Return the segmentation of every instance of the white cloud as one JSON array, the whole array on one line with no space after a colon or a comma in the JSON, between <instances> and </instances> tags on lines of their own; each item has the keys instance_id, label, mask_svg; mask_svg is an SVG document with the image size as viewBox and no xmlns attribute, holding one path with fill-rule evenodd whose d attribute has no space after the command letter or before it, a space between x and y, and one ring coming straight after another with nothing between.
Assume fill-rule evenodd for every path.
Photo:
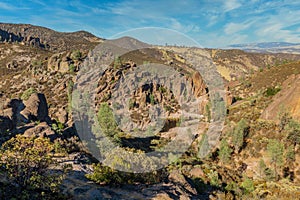
<instances>
[{"instance_id":1,"label":"white cloud","mask_svg":"<svg viewBox=\"0 0 300 200\"><path fill-rule=\"evenodd\" d=\"M296 27L299 23L300 19L300 11L296 10L293 11L289 9L281 9L275 14L271 15L267 17L261 16L259 21L260 22L256 24L255 31L256 37L260 39L260 40L271 41L275 41L296 42L300 42L299 31L295 30L291 30L290 27L295 25Z\"/></svg>"},{"instance_id":2,"label":"white cloud","mask_svg":"<svg viewBox=\"0 0 300 200\"><path fill-rule=\"evenodd\" d=\"M206 27L210 27L216 24L218 21L220 17L218 14L210 14L206 15L207 19L207 23Z\"/></svg>"},{"instance_id":3,"label":"white cloud","mask_svg":"<svg viewBox=\"0 0 300 200\"><path fill-rule=\"evenodd\" d=\"M42 1L38 0L29 0L32 2L38 4L42 6L47 6L47 4Z\"/></svg>"},{"instance_id":4,"label":"white cloud","mask_svg":"<svg viewBox=\"0 0 300 200\"><path fill-rule=\"evenodd\" d=\"M20 7L12 6L11 4L3 3L5 2L0 2L0 9L12 11L17 10L19 10L30 9L26 7Z\"/></svg>"},{"instance_id":5,"label":"white cloud","mask_svg":"<svg viewBox=\"0 0 300 200\"><path fill-rule=\"evenodd\" d=\"M224 3L224 11L227 12L228 12L235 9L239 8L242 4L237 0L225 0Z\"/></svg>"},{"instance_id":6,"label":"white cloud","mask_svg":"<svg viewBox=\"0 0 300 200\"><path fill-rule=\"evenodd\" d=\"M6 10L13 10L14 9L11 5L1 2L0 3L0 8Z\"/></svg>"},{"instance_id":7,"label":"white cloud","mask_svg":"<svg viewBox=\"0 0 300 200\"><path fill-rule=\"evenodd\" d=\"M198 32L200 31L200 27L194 24L188 23L190 24L185 24L181 23L177 20L174 18L172 18L170 19L171 23L169 27L170 28L176 30L180 32L186 33L191 32L196 32L194 31Z\"/></svg>"},{"instance_id":8,"label":"white cloud","mask_svg":"<svg viewBox=\"0 0 300 200\"><path fill-rule=\"evenodd\" d=\"M226 23L224 30L225 34L229 35L235 33L242 31L248 28L250 28L248 27L252 24L250 23L235 23L231 22L227 24Z\"/></svg>"}]
</instances>

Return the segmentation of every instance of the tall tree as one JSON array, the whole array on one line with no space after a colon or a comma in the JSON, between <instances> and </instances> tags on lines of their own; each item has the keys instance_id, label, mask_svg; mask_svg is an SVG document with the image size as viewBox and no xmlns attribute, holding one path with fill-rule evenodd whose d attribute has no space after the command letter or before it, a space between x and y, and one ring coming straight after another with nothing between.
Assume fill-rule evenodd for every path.
<instances>
[{"instance_id":1,"label":"tall tree","mask_svg":"<svg viewBox=\"0 0 300 200\"><path fill-rule=\"evenodd\" d=\"M267 146L267 150L271 158L271 163L273 163L274 167L275 177L277 181L278 177L278 170L284 163L284 144L275 139L270 139Z\"/></svg>"},{"instance_id":2,"label":"tall tree","mask_svg":"<svg viewBox=\"0 0 300 200\"><path fill-rule=\"evenodd\" d=\"M100 106L98 113L98 119L101 129L106 136L111 137L116 143L118 140L117 136L118 130L118 126L115 120L113 113L111 109L107 103L102 103Z\"/></svg>"},{"instance_id":3,"label":"tall tree","mask_svg":"<svg viewBox=\"0 0 300 200\"><path fill-rule=\"evenodd\" d=\"M232 151L232 150L228 144L227 140L223 139L221 141L219 153L219 159L224 163L228 163L230 160L231 155Z\"/></svg>"},{"instance_id":4,"label":"tall tree","mask_svg":"<svg viewBox=\"0 0 300 200\"><path fill-rule=\"evenodd\" d=\"M287 140L293 144L295 147L298 144L300 144L300 123L294 120L290 120L290 121L287 126L287 130L288 134L287 136Z\"/></svg>"},{"instance_id":5,"label":"tall tree","mask_svg":"<svg viewBox=\"0 0 300 200\"><path fill-rule=\"evenodd\" d=\"M235 149L235 152L238 153L241 149L242 148L244 143L244 139L247 134L247 132L248 126L246 120L242 119L241 119L236 126L233 131L232 141Z\"/></svg>"}]
</instances>

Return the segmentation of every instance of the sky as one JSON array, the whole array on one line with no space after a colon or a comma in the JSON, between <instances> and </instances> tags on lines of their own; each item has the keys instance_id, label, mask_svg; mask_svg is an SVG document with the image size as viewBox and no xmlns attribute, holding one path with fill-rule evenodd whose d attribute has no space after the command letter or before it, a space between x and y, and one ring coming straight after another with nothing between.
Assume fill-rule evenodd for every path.
<instances>
[{"instance_id":1,"label":"sky","mask_svg":"<svg viewBox=\"0 0 300 200\"><path fill-rule=\"evenodd\" d=\"M91 0L29 0L25 1L21 0L2 0L0 3L0 22L11 23L23 23L36 25L46 27L63 32L71 32L81 30L88 31L101 38L109 38L116 34L133 29L148 27L158 27L170 29L184 34L198 42L202 47L225 47L229 45L236 44L267 42L285 42L300 43L300 0L294 0L187 0L119 0L109 1L105 0L101 1Z\"/></svg>"}]
</instances>

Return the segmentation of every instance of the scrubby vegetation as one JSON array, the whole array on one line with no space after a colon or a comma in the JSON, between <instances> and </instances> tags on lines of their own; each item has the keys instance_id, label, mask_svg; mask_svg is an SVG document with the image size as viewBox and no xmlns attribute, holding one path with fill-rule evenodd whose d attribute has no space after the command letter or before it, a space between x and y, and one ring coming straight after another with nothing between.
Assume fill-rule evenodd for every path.
<instances>
[{"instance_id":1,"label":"scrubby vegetation","mask_svg":"<svg viewBox=\"0 0 300 200\"><path fill-rule=\"evenodd\" d=\"M151 184L158 183L165 179L165 175L164 170L156 171L145 173L136 173L124 172L116 170L107 166L104 166L100 163L96 164L93 164L93 168L94 172L91 174L86 174L86 177L91 180L97 183L102 184L122 185L129 184Z\"/></svg>"},{"instance_id":2,"label":"scrubby vegetation","mask_svg":"<svg viewBox=\"0 0 300 200\"><path fill-rule=\"evenodd\" d=\"M49 139L43 138L27 138L18 134L17 136L9 140L2 145L0 153L1 161L0 159L1 171L8 181L1 190L0 194L6 198L14 198L31 199L48 198L53 195L59 198L64 196L58 194L60 185L66 173L65 168L57 172L55 167L57 163L53 157L55 148L53 143L51 143ZM14 192L11 192L13 188Z\"/></svg>"},{"instance_id":3,"label":"scrubby vegetation","mask_svg":"<svg viewBox=\"0 0 300 200\"><path fill-rule=\"evenodd\" d=\"M31 95L31 94L36 93L36 90L33 88L28 88L28 89L24 91L20 98L22 99L20 100L26 100L24 101L28 100Z\"/></svg>"}]
</instances>

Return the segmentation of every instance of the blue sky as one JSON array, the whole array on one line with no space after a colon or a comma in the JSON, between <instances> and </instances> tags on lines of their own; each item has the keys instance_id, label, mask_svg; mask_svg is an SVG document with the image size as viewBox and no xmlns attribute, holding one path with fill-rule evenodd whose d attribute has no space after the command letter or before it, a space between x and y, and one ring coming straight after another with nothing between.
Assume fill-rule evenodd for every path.
<instances>
[{"instance_id":1,"label":"blue sky","mask_svg":"<svg viewBox=\"0 0 300 200\"><path fill-rule=\"evenodd\" d=\"M185 34L194 39L203 46L208 47L224 47L231 44L265 42L300 42L300 0L276 0L272 1L260 0L169 0L118 0L114 1L78 0L73 1L61 0L30 0L26 1L18 0L5 0L0 2L0 22L19 23L28 23L47 27L58 31L69 32L80 30L86 30L100 37L107 38L120 32L126 31L131 29L145 27L160 27L172 29Z\"/></svg>"}]
</instances>

